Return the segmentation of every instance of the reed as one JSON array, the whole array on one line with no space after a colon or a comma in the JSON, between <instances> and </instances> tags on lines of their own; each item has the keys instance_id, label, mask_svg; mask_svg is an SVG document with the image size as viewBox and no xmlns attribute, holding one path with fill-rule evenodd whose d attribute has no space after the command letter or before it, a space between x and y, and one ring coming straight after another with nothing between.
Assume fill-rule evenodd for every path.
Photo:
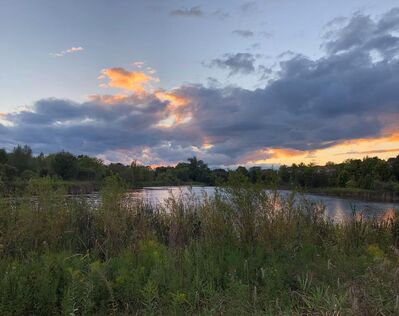
<instances>
[{"instance_id":1,"label":"reed","mask_svg":"<svg viewBox=\"0 0 399 316\"><path fill-rule=\"evenodd\" d=\"M219 189L214 197L205 197L200 204L193 195L170 196L164 206L151 205L143 201L126 201L124 185L118 177L110 177L103 188L101 204L95 207L83 199L68 199L61 185L48 178L31 181L25 197L0 200L0 315L58 315L188 315L237 315L346 315L393 315L399 313L399 286L398 215L394 214L384 221L365 219L355 212L351 220L344 223L334 223L324 217L323 206L305 201L294 203L295 195L282 200L276 193L269 193L239 178L231 179L227 186Z\"/></svg>"}]
</instances>

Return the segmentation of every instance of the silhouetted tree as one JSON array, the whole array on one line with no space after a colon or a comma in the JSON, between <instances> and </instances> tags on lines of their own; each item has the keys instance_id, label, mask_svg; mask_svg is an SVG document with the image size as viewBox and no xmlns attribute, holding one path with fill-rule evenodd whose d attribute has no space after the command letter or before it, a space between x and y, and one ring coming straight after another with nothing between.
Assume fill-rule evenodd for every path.
<instances>
[{"instance_id":1,"label":"silhouetted tree","mask_svg":"<svg viewBox=\"0 0 399 316\"><path fill-rule=\"evenodd\" d=\"M25 145L23 147L18 145L9 156L8 162L9 164L17 169L18 175L23 174L21 173L25 170L32 170L32 172L35 168L35 161L32 155L32 151L31 148Z\"/></svg>"},{"instance_id":2,"label":"silhouetted tree","mask_svg":"<svg viewBox=\"0 0 399 316\"><path fill-rule=\"evenodd\" d=\"M6 153L5 149L0 149L0 164L5 164L7 162L8 158L7 151Z\"/></svg>"},{"instance_id":3,"label":"silhouetted tree","mask_svg":"<svg viewBox=\"0 0 399 316\"><path fill-rule=\"evenodd\" d=\"M77 174L78 170L77 158L73 155L70 153L62 151L56 154L52 157L51 166L56 175L60 176L62 179L66 180L70 180L74 178Z\"/></svg>"}]
</instances>

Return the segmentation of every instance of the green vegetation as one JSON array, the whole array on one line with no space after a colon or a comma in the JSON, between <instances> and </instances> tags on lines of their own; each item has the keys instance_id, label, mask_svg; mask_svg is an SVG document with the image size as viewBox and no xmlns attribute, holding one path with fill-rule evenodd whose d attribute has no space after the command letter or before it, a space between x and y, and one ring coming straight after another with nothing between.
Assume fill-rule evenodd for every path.
<instances>
[{"instance_id":1,"label":"green vegetation","mask_svg":"<svg viewBox=\"0 0 399 316\"><path fill-rule=\"evenodd\" d=\"M55 154L34 156L31 149L27 146L17 146L12 152L8 153L3 149L0 149L0 193L7 195L17 192L22 194L26 190L29 180L42 177L51 177L65 184L69 193L88 193L101 187L105 178L112 175L117 175L127 183L129 188L136 188L144 186L172 185L189 184L215 184L215 178L212 172L204 162L194 157L189 159L187 163L180 163L173 167L160 167L153 169L147 166L138 165L135 160L129 165L124 165L120 163L113 163L106 165L99 159L84 155L74 156L73 154L63 151Z\"/></svg>"},{"instance_id":2,"label":"green vegetation","mask_svg":"<svg viewBox=\"0 0 399 316\"><path fill-rule=\"evenodd\" d=\"M49 176L66 183L68 193L89 193L100 188L105 178L112 175L117 175L127 183L129 188L137 188L145 186L176 185L189 184L222 185L234 174L239 175L254 184L259 184L269 188L275 188L300 189L340 195L354 194L356 196L367 196L367 191L389 192L399 200L399 156L385 160L367 157L362 160L348 160L340 164L329 163L325 166L307 165L303 164L288 166L282 166L278 169L263 169L259 167L248 168L240 166L234 170L216 169L210 169L207 164L195 157L190 158L185 162L181 162L174 166L166 166L154 168L140 165L134 160L129 166L118 163L105 164L99 159L83 155L76 156L67 152L61 152L53 154L33 156L31 148L18 146L10 153L0 149L0 191L7 194L24 191L30 179Z\"/></svg>"},{"instance_id":3,"label":"green vegetation","mask_svg":"<svg viewBox=\"0 0 399 316\"><path fill-rule=\"evenodd\" d=\"M250 183L249 179L238 173L230 174L226 187L218 191L214 198L206 197L203 203L197 204L191 197L171 197L164 207L149 205L142 201L127 204L124 194L126 186L119 176L105 178L101 193L103 202L96 208L83 199L68 199L60 182L48 177L31 180L26 190L26 198L0 199L0 315L264 315L399 315L399 216L393 214L384 221L365 220L357 213L347 223L335 224L323 218L323 206L306 202L294 205L294 195L280 202L276 193L269 193Z\"/></svg>"}]
</instances>

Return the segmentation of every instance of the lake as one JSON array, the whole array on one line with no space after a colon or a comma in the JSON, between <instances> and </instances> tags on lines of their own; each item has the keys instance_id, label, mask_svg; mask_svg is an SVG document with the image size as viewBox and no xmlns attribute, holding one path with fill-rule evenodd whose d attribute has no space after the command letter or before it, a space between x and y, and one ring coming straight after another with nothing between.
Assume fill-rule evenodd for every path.
<instances>
[{"instance_id":1,"label":"lake","mask_svg":"<svg viewBox=\"0 0 399 316\"><path fill-rule=\"evenodd\" d=\"M305 198L305 199L313 202L322 203L325 207L326 211L326 215L336 221L342 221L348 218L354 211L361 212L364 216L369 218L371 217L384 218L399 209L399 203L392 203L374 202L352 199L311 194L297 194L296 199L298 202ZM131 191L127 193L129 199L138 200L143 200L153 204L162 204L172 194L177 197L183 195L192 195L198 200L199 204L204 195L213 196L215 191L215 187L195 187L181 186L179 187L148 187L138 190ZM287 190L278 190L279 195L284 198L292 192ZM90 198L98 202L99 202L99 194L90 195Z\"/></svg>"}]
</instances>

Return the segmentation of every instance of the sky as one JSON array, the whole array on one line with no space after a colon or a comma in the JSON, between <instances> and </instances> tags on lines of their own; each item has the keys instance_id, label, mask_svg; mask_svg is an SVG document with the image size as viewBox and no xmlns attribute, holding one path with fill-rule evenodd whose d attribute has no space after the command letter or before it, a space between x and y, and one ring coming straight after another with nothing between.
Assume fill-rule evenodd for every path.
<instances>
[{"instance_id":1,"label":"sky","mask_svg":"<svg viewBox=\"0 0 399 316\"><path fill-rule=\"evenodd\" d=\"M139 1L131 0L0 0L0 146L10 150L18 144L27 144L37 153L49 153L63 150L96 156L107 162L129 162L134 160L147 165L171 165L195 155L213 167L254 166L266 166L304 162L321 164L371 156L386 158L399 155L399 5L397 0L301 0L226 1L156 0Z\"/></svg>"}]
</instances>

